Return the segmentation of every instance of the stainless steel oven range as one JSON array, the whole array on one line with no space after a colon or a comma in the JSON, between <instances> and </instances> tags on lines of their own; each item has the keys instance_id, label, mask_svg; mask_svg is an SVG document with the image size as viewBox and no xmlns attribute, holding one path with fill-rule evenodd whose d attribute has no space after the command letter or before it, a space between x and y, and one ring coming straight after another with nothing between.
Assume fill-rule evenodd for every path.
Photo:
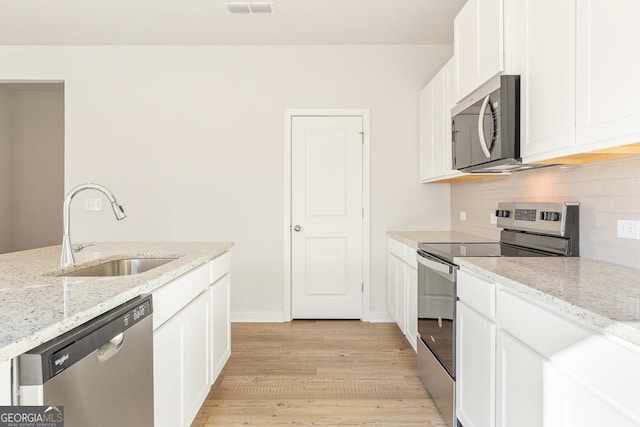
<instances>
[{"instance_id":1,"label":"stainless steel oven range","mask_svg":"<svg viewBox=\"0 0 640 427\"><path fill-rule=\"evenodd\" d=\"M557 256L579 256L579 203L518 203L499 203L496 212L497 226L502 229L499 242L467 242L421 243L417 253L418 269L418 369L421 379L449 426L456 426L455 407L455 386L456 368L455 364L456 302L456 275L458 267L454 262L454 257L492 257L499 256L522 257Z\"/></svg>"}]
</instances>

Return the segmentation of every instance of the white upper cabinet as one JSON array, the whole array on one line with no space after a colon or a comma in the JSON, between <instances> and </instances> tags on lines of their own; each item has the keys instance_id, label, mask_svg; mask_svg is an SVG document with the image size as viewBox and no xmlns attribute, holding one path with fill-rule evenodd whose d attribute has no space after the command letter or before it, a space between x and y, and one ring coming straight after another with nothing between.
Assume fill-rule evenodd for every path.
<instances>
[{"instance_id":1,"label":"white upper cabinet","mask_svg":"<svg viewBox=\"0 0 640 427\"><path fill-rule=\"evenodd\" d=\"M510 73L521 75L521 154L526 163L546 158L550 153L575 146L575 0L510 0L505 2L505 35L506 67Z\"/></svg>"},{"instance_id":2,"label":"white upper cabinet","mask_svg":"<svg viewBox=\"0 0 640 427\"><path fill-rule=\"evenodd\" d=\"M640 73L640 60L637 55L638 45L640 41L640 0L578 0L577 5L577 46L576 103L577 107L576 126L576 138L579 145L597 149L640 142L640 84L638 80Z\"/></svg>"},{"instance_id":3,"label":"white upper cabinet","mask_svg":"<svg viewBox=\"0 0 640 427\"><path fill-rule=\"evenodd\" d=\"M505 48L505 68L507 72L521 75L521 152L524 162L563 163L581 163L638 153L640 138L640 85L635 82L640 72L640 62L633 52L640 37L640 2L633 0L508 0L504 4Z\"/></svg>"},{"instance_id":4,"label":"white upper cabinet","mask_svg":"<svg viewBox=\"0 0 640 427\"><path fill-rule=\"evenodd\" d=\"M460 172L452 169L451 118L451 109L453 105L453 98L454 82L453 75L455 62L453 57L434 77L420 93L420 183L443 181L464 175Z\"/></svg>"},{"instance_id":5,"label":"white upper cabinet","mask_svg":"<svg viewBox=\"0 0 640 427\"><path fill-rule=\"evenodd\" d=\"M503 25L503 0L469 0L454 19L454 51L457 62L454 75L456 82L456 92L455 101L458 102L504 70Z\"/></svg>"}]
</instances>

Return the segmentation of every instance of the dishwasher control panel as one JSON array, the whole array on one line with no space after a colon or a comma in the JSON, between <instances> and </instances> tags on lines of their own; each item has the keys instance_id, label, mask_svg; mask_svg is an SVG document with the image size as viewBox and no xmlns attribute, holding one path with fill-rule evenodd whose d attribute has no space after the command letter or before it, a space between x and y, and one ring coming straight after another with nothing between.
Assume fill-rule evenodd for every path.
<instances>
[{"instance_id":1,"label":"dishwasher control panel","mask_svg":"<svg viewBox=\"0 0 640 427\"><path fill-rule=\"evenodd\" d=\"M20 383L29 385L45 382L57 375L92 352L99 351L101 347L107 344L119 345L122 341L121 334L152 314L151 294L139 297L109 311L35 348L20 356Z\"/></svg>"}]
</instances>

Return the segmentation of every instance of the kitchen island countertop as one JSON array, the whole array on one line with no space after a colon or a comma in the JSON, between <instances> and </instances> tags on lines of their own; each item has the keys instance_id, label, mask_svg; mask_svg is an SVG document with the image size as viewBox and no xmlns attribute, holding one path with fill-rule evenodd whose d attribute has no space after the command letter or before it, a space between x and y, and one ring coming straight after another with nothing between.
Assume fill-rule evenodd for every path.
<instances>
[{"instance_id":1,"label":"kitchen island countertop","mask_svg":"<svg viewBox=\"0 0 640 427\"><path fill-rule=\"evenodd\" d=\"M580 257L539 257L533 258L487 257L469 258L461 257L454 260L462 270L466 270L499 285L532 302L602 333L620 338L640 346L640 270L633 268Z\"/></svg>"},{"instance_id":2,"label":"kitchen island countertop","mask_svg":"<svg viewBox=\"0 0 640 427\"><path fill-rule=\"evenodd\" d=\"M88 247L76 254L76 266L61 270L59 264L61 247L55 246L5 254L0 255L0 363L17 356L141 294L149 293L185 273L230 250L235 245L231 242L132 242L120 243L112 242ZM120 258L156 258L177 258L161 266L139 274L113 277L58 277L53 274L74 270L97 264L105 260Z\"/></svg>"}]
</instances>

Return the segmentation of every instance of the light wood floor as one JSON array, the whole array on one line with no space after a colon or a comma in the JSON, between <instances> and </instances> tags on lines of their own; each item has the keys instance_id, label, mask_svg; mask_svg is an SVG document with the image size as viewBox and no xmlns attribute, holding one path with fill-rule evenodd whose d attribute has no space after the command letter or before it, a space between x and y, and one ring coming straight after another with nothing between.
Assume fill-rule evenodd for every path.
<instances>
[{"instance_id":1,"label":"light wood floor","mask_svg":"<svg viewBox=\"0 0 640 427\"><path fill-rule=\"evenodd\" d=\"M249 425L262 426L446 426L417 376L415 354L396 325L387 323L365 323L357 321L296 321L289 323L261 324L232 324L232 355L191 427Z\"/></svg>"}]
</instances>

